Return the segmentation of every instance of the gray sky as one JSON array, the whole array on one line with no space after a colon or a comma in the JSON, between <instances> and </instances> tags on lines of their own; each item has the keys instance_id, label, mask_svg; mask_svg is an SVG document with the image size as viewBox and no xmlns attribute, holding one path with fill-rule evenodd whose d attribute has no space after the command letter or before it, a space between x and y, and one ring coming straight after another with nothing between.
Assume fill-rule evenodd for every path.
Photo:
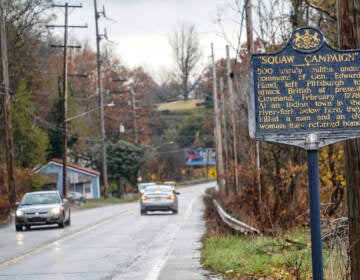
<instances>
[{"instance_id":1,"label":"gray sky","mask_svg":"<svg viewBox=\"0 0 360 280\"><path fill-rule=\"evenodd\" d=\"M110 20L102 17L99 21L99 30L102 35L106 27L108 37L116 54L125 65L132 67L140 65L153 74L159 73L163 68L167 69L171 68L174 61L168 39L177 28L180 22L194 24L198 32L204 56L202 62L202 68L210 61L211 48L209 44L214 43L216 58L225 57L225 45L230 43L222 37L223 32L221 27L217 22L217 14L220 10L223 15L223 25L227 36L236 48L238 39L240 15L228 5L236 0L97 0L98 11L102 11L104 5L106 15ZM88 0L76 1L72 0L65 2L76 5L82 4L83 8L70 9L69 24L76 25L89 24L87 29L72 28L70 32L70 37L74 37L89 41L91 46L95 47L95 31L94 0ZM53 8L53 12L57 14L59 23L63 22L64 9ZM245 31L243 30L241 38L245 38ZM239 1L242 7L244 1ZM234 56L234 50L231 55Z\"/></svg>"}]
</instances>

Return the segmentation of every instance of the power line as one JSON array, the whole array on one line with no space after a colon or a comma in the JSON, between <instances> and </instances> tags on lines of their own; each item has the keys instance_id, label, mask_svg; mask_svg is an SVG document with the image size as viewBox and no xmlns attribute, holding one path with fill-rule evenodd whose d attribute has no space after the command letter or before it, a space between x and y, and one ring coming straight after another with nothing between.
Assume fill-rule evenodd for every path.
<instances>
[{"instance_id":1,"label":"power line","mask_svg":"<svg viewBox=\"0 0 360 280\"><path fill-rule=\"evenodd\" d=\"M240 30L238 41L238 43L235 55L236 55L234 66L234 71L236 70L237 58L237 57L239 54L241 43L241 39L243 27L245 15L246 8L248 0L246 0L243 7L241 19Z\"/></svg>"}]
</instances>

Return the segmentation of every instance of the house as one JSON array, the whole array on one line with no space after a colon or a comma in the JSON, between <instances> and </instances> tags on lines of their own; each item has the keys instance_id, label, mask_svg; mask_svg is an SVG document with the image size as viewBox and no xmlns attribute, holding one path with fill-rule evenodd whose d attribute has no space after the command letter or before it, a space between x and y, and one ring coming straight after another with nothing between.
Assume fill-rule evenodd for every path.
<instances>
[{"instance_id":1,"label":"house","mask_svg":"<svg viewBox=\"0 0 360 280\"><path fill-rule=\"evenodd\" d=\"M100 198L100 172L90 169L81 167L75 164L71 163L67 163L67 175L68 187L67 191L75 191L81 193L88 199L96 199ZM47 188L52 189L58 189L61 193L63 189L63 165L61 159L52 159L41 167L35 170L35 174L45 174L49 179L47 184Z\"/></svg>"}]
</instances>

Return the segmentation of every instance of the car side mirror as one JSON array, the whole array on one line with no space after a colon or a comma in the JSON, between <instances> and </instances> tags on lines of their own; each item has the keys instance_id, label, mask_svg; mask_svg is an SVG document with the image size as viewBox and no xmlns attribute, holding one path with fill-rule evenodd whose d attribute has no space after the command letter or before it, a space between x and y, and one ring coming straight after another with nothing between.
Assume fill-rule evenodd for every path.
<instances>
[{"instance_id":1,"label":"car side mirror","mask_svg":"<svg viewBox=\"0 0 360 280\"><path fill-rule=\"evenodd\" d=\"M20 203L18 201L17 203L16 201L15 206L18 207Z\"/></svg>"},{"instance_id":2,"label":"car side mirror","mask_svg":"<svg viewBox=\"0 0 360 280\"><path fill-rule=\"evenodd\" d=\"M177 195L180 195L180 192L175 191L173 192Z\"/></svg>"}]
</instances>

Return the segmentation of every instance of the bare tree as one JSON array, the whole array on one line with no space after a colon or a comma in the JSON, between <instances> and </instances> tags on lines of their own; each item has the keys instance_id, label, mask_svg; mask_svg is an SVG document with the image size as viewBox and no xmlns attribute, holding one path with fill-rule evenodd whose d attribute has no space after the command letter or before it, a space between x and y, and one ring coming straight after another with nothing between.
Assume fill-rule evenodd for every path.
<instances>
[{"instance_id":1,"label":"bare tree","mask_svg":"<svg viewBox=\"0 0 360 280\"><path fill-rule=\"evenodd\" d=\"M182 94L185 100L188 99L189 94L193 90L194 86L190 84L190 78L198 62L201 57L200 44L197 32L194 25L186 23L181 23L179 27L170 38L169 40L173 51L177 66L177 76L180 81Z\"/></svg>"},{"instance_id":2,"label":"bare tree","mask_svg":"<svg viewBox=\"0 0 360 280\"><path fill-rule=\"evenodd\" d=\"M257 21L255 24L256 28L254 30L255 34L261 41L265 50L268 51L274 51L288 39L291 32L291 27L289 21L289 13L291 13L289 9L289 5L285 1L275 0L257 0L255 4L256 17Z\"/></svg>"}]
</instances>

